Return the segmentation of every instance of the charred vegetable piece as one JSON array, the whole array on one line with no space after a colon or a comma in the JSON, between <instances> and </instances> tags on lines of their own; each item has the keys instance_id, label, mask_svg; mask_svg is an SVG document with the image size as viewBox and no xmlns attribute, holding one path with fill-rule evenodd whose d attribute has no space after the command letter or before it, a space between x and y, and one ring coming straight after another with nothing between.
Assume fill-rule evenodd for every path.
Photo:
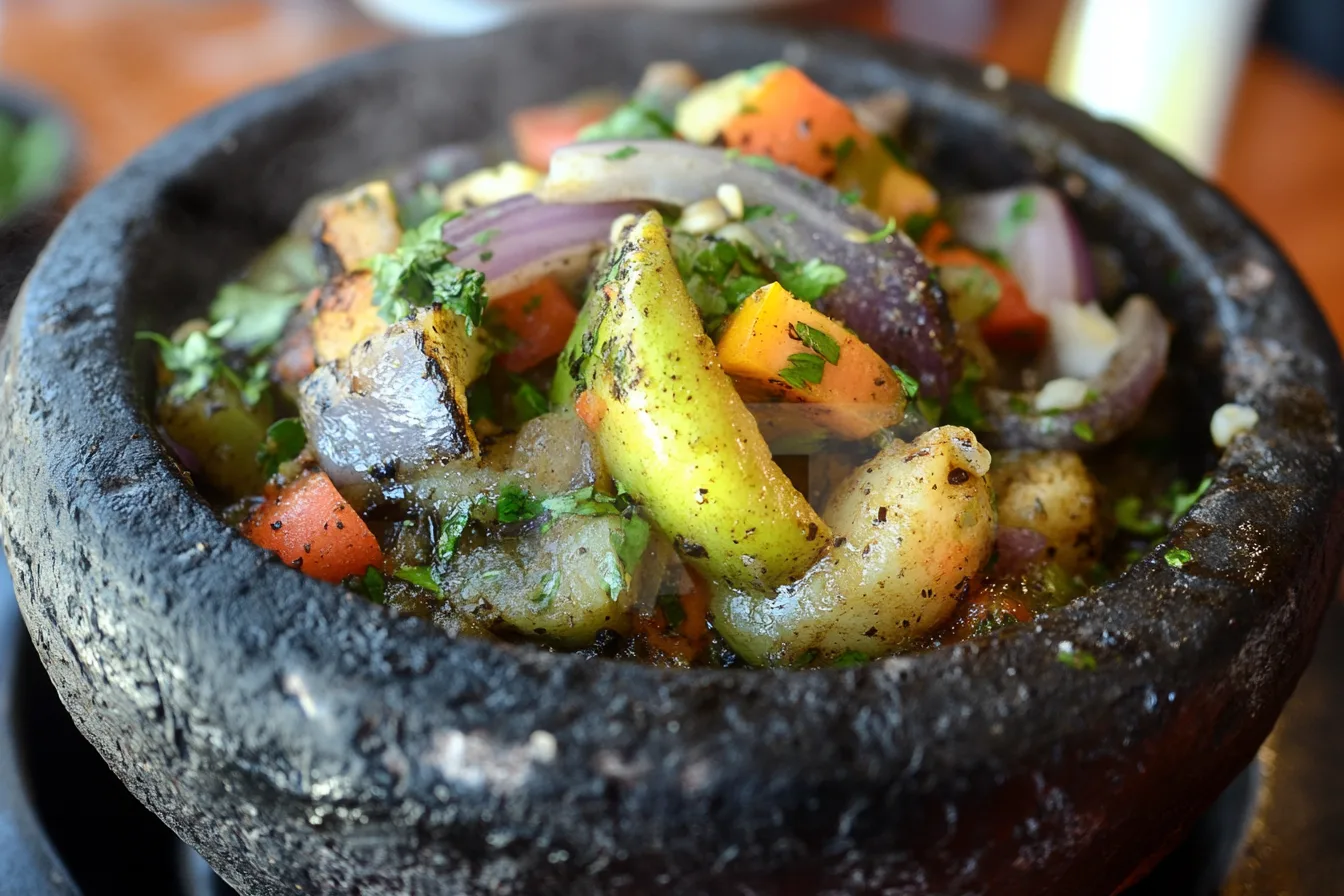
<instances>
[{"instance_id":1,"label":"charred vegetable piece","mask_svg":"<svg viewBox=\"0 0 1344 896\"><path fill-rule=\"evenodd\" d=\"M784 68L782 62L769 62L747 69L736 71L718 79L697 86L678 104L675 114L675 128L680 135L692 142L705 145L713 143L719 138L725 124L740 113L748 95L756 89L766 77Z\"/></svg>"},{"instance_id":2,"label":"charred vegetable piece","mask_svg":"<svg viewBox=\"0 0 1344 896\"><path fill-rule=\"evenodd\" d=\"M822 417L826 426L850 438L863 438L902 420L907 399L901 381L877 354L837 322L795 298L776 282L758 290L726 321L718 342L719 361L734 379L740 394L748 401L808 402L825 411Z\"/></svg>"},{"instance_id":3,"label":"charred vegetable piece","mask_svg":"<svg viewBox=\"0 0 1344 896\"><path fill-rule=\"evenodd\" d=\"M350 576L362 576L369 567L380 568L384 557L377 541L364 522L339 493L325 473L314 471L305 474L262 503L243 524L243 533L258 546L275 553L287 564L315 578L330 582L339 582Z\"/></svg>"},{"instance_id":4,"label":"charred vegetable piece","mask_svg":"<svg viewBox=\"0 0 1344 896\"><path fill-rule=\"evenodd\" d=\"M473 349L461 315L434 305L358 345L347 359L323 366L302 382L300 408L304 426L325 470L338 487L376 483L392 477L400 465L479 456L479 445L468 419L465 387Z\"/></svg>"},{"instance_id":5,"label":"charred vegetable piece","mask_svg":"<svg viewBox=\"0 0 1344 896\"><path fill-rule=\"evenodd\" d=\"M763 155L781 164L790 165L814 177L825 178L835 170L837 158L847 153L858 139L868 137L860 127L848 105L819 87L797 68L785 67L768 73L759 84L746 93L737 114L723 125L722 135L726 145L743 153Z\"/></svg>"},{"instance_id":6,"label":"charred vegetable piece","mask_svg":"<svg viewBox=\"0 0 1344 896\"><path fill-rule=\"evenodd\" d=\"M488 205L531 192L540 184L544 176L539 170L514 162L505 162L493 167L483 168L472 172L448 185L443 191L442 208L452 211L465 210Z\"/></svg>"},{"instance_id":7,"label":"charred vegetable piece","mask_svg":"<svg viewBox=\"0 0 1344 896\"><path fill-rule=\"evenodd\" d=\"M1105 531L1100 517L1101 503L1098 484L1076 453L1065 451L1042 451L1038 452L1003 452L996 459L993 481L998 500L999 521L1002 526L1034 530L1045 538L1044 559L1054 562L1071 575L1089 571L1100 558Z\"/></svg>"},{"instance_id":8,"label":"charred vegetable piece","mask_svg":"<svg viewBox=\"0 0 1344 896\"><path fill-rule=\"evenodd\" d=\"M491 299L485 314L486 325L496 339L502 341L505 350L497 357L497 363L505 370L515 373L523 372L557 355L573 330L578 313L568 296L555 279L548 276L523 289Z\"/></svg>"},{"instance_id":9,"label":"charred vegetable piece","mask_svg":"<svg viewBox=\"0 0 1344 896\"><path fill-rule=\"evenodd\" d=\"M638 154L616 162L607 157L623 144L580 144L557 151L550 174L537 196L552 203L593 203L642 200L683 207L713 195L723 183L735 185L745 207L762 210L742 223L760 243L797 265L824 265L844 271L844 279L829 278L816 297L818 309L844 323L885 359L918 379L925 396L944 401L960 372L960 353L941 289L930 278L929 268L911 240L857 204L847 204L839 192L786 167L728 155L724 152L673 141L640 141L629 144ZM802 295L777 264L778 280L800 298L814 298Z\"/></svg>"},{"instance_id":10,"label":"charred vegetable piece","mask_svg":"<svg viewBox=\"0 0 1344 896\"><path fill-rule=\"evenodd\" d=\"M898 650L929 634L950 618L994 548L996 522L988 478L990 457L971 431L958 427L939 427L908 443L894 442L861 467L836 492L824 514L837 536L829 552L798 582L769 594L718 588L711 604L715 627L739 655L755 665L793 664L810 655L831 660L856 650L871 658Z\"/></svg>"},{"instance_id":11,"label":"charred vegetable piece","mask_svg":"<svg viewBox=\"0 0 1344 896\"><path fill-rule=\"evenodd\" d=\"M252 407L245 401L235 384L220 377L212 381L202 390L187 397L178 397L170 392L163 394L156 407L156 416L166 435L174 442L192 454L206 483L230 501L259 493L266 479L256 459L272 417L270 400L263 400Z\"/></svg>"},{"instance_id":12,"label":"charred vegetable piece","mask_svg":"<svg viewBox=\"0 0 1344 896\"><path fill-rule=\"evenodd\" d=\"M374 256L396 250L402 235L396 203L390 186L385 181L374 181L356 188L347 193L322 202L318 208L317 240L326 253L333 272L354 271Z\"/></svg>"},{"instance_id":13,"label":"charred vegetable piece","mask_svg":"<svg viewBox=\"0 0 1344 896\"><path fill-rule=\"evenodd\" d=\"M673 262L661 215L650 211L619 240L614 265L591 310L576 370L580 391L593 393L605 408L593 430L615 479L631 493L684 557L712 577L757 587L774 587L798 578L819 557L829 540L829 529L777 467L751 416L720 364Z\"/></svg>"},{"instance_id":14,"label":"charred vegetable piece","mask_svg":"<svg viewBox=\"0 0 1344 896\"><path fill-rule=\"evenodd\" d=\"M374 286L372 274L364 269L337 276L325 284L317 294L311 326L313 356L316 364L324 364L346 358L355 346L384 331L388 325L372 302Z\"/></svg>"},{"instance_id":15,"label":"charred vegetable piece","mask_svg":"<svg viewBox=\"0 0 1344 896\"><path fill-rule=\"evenodd\" d=\"M850 149L838 161L833 181L834 186L841 191L856 193L859 201L882 217L894 219L904 227L920 218L935 216L939 210L939 194L927 180L904 166L894 158L883 143L865 132L855 139Z\"/></svg>"},{"instance_id":16,"label":"charred vegetable piece","mask_svg":"<svg viewBox=\"0 0 1344 896\"><path fill-rule=\"evenodd\" d=\"M650 586L643 559L649 538L648 524L638 517L628 520L618 515L560 517L548 530L532 532L516 539L497 539L494 543L458 554L440 577L445 597L455 611L470 615L489 628L515 631L561 647L580 647L590 643L599 630L629 631L631 608L638 594Z\"/></svg>"}]
</instances>

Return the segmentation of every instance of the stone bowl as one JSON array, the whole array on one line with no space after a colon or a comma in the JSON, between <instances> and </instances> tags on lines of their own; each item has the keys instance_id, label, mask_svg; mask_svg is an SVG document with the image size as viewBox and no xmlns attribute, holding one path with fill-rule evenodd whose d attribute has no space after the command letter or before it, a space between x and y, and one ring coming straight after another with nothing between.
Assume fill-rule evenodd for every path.
<instances>
[{"instance_id":1,"label":"stone bowl","mask_svg":"<svg viewBox=\"0 0 1344 896\"><path fill-rule=\"evenodd\" d=\"M68 216L26 284L0 353L0 521L22 611L45 666L77 725L131 790L243 893L480 894L816 893L1109 894L1147 869L1252 758L1304 668L1341 564L1341 360L1327 325L1283 255L1220 193L1128 131L1058 103L1037 88L908 46L727 20L578 14L527 23L468 41L389 46L238 99L175 130L90 194ZM1186 405L1191 445L1206 444L1208 412L1226 400L1254 405L1262 422L1220 455L1193 452L1216 470L1212 487L1164 544L1109 585L1036 623L954 647L847 669L808 671L668 670L461 638L294 573L220 522L157 438L148 416L151 374L133 332L166 327L200 309L218 284L285 227L306 196L434 145L501 132L508 110L598 84L632 85L646 61L680 56L712 74L783 56L845 95L898 87L911 96L913 149L941 179L988 188L1031 177L1067 190L1088 235L1119 248L1138 288L1154 296L1177 328L1174 380ZM1095 670L1060 662L1062 643L1095 655ZM1178 570L1162 560L1172 545L1195 558Z\"/></svg>"}]
</instances>

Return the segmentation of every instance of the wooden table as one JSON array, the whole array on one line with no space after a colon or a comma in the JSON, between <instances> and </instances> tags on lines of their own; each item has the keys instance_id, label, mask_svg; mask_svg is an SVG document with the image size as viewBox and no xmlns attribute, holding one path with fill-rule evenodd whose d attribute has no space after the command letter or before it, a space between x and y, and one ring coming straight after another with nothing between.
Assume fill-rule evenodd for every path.
<instances>
[{"instance_id":1,"label":"wooden table","mask_svg":"<svg viewBox=\"0 0 1344 896\"><path fill-rule=\"evenodd\" d=\"M83 131L85 143L80 188L87 188L161 133L201 109L247 88L283 77L341 53L393 39L393 35L365 21L339 0L7 0L0 16L0 59L7 73L42 85L68 105ZM1230 126L1226 152L1218 180L1285 248L1326 310L1337 334L1344 334L1344 251L1338 246L1344 230L1344 91L1269 51L1261 50L1250 61ZM982 54L1021 78L1043 79L1064 0L1001 0L999 20ZM799 14L888 34L900 30L886 17L881 0L829 1Z\"/></svg>"}]
</instances>

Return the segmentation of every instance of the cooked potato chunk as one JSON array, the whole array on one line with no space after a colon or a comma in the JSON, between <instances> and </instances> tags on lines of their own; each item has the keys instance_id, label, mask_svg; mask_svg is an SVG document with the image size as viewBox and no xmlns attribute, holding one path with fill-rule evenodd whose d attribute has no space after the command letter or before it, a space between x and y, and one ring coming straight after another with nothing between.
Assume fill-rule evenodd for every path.
<instances>
[{"instance_id":1,"label":"cooked potato chunk","mask_svg":"<svg viewBox=\"0 0 1344 896\"><path fill-rule=\"evenodd\" d=\"M1047 539L1047 557L1072 574L1085 572L1099 560L1104 533L1100 518L1099 486L1078 454L1068 451L1034 451L1030 452L1004 452L998 457L992 479L998 500L999 521L1002 526L1035 530Z\"/></svg>"},{"instance_id":2,"label":"cooked potato chunk","mask_svg":"<svg viewBox=\"0 0 1344 896\"><path fill-rule=\"evenodd\" d=\"M396 202L390 187L385 181L374 181L322 202L317 209L318 221L316 237L334 273L355 271L374 256L396 250L402 235Z\"/></svg>"}]
</instances>

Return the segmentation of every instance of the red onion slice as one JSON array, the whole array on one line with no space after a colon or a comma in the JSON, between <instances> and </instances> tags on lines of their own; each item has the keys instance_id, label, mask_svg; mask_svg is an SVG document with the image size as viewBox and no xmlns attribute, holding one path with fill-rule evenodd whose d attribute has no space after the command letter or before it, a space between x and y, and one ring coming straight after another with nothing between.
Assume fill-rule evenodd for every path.
<instances>
[{"instance_id":1,"label":"red onion slice","mask_svg":"<svg viewBox=\"0 0 1344 896\"><path fill-rule=\"evenodd\" d=\"M458 248L449 256L453 263L483 272L492 295L501 295L524 287L547 274L572 272L576 267L585 266L593 254L609 244L611 223L622 214L639 212L647 206L633 202L563 205L542 203L533 195L521 195L473 210L447 223L443 229L443 240Z\"/></svg>"},{"instance_id":2,"label":"red onion slice","mask_svg":"<svg viewBox=\"0 0 1344 896\"><path fill-rule=\"evenodd\" d=\"M996 540L997 562L993 568L993 575L1011 576L1026 570L1033 563L1044 556L1049 542L1042 533L1030 528L1000 527L997 532Z\"/></svg>"},{"instance_id":3,"label":"red onion slice","mask_svg":"<svg viewBox=\"0 0 1344 896\"><path fill-rule=\"evenodd\" d=\"M960 372L960 356L944 295L930 278L929 268L913 242L900 231L870 243L863 237L881 231L884 223L870 210L845 202L838 191L789 167L678 141L618 141L577 144L558 150L552 158L549 176L537 193L542 200L555 203L598 203L639 200L680 207L715 195L721 184L736 185L746 206L769 207L774 210L744 223L763 245L798 262L815 258L845 268L848 277L816 303L820 309L840 319L890 362L918 378L925 393L943 399Z\"/></svg>"},{"instance_id":4,"label":"red onion slice","mask_svg":"<svg viewBox=\"0 0 1344 896\"><path fill-rule=\"evenodd\" d=\"M1169 326L1152 301L1142 295L1129 298L1114 319L1119 332L1118 347L1104 371L1087 383L1095 398L1077 409L1054 412L1035 411L1038 392L1013 392L991 388L982 390L979 397L987 425L976 432L992 447L1088 450L1111 442L1139 420L1154 389L1165 373L1170 343Z\"/></svg>"},{"instance_id":5,"label":"red onion slice","mask_svg":"<svg viewBox=\"0 0 1344 896\"><path fill-rule=\"evenodd\" d=\"M968 244L979 249L995 251L1003 255L1022 287L1029 304L1048 318L1060 303L1084 304L1093 301L1094 283L1088 251L1079 229L1062 197L1049 187L1033 185L965 196L955 201L949 210L957 235Z\"/></svg>"}]
</instances>

